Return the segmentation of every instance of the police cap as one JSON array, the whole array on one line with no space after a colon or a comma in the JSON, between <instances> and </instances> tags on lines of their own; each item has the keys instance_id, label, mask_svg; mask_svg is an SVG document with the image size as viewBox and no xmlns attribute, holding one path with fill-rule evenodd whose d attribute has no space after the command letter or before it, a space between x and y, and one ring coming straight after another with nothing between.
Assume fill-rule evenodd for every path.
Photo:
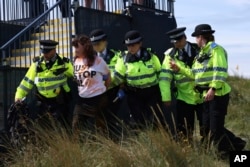
<instances>
[{"instance_id":1,"label":"police cap","mask_svg":"<svg viewBox=\"0 0 250 167\"><path fill-rule=\"evenodd\" d=\"M212 30L211 26L208 24L199 24L201 25L197 25L195 28L195 31L191 34L193 37L206 34L212 34L216 31L214 30Z\"/></svg>"},{"instance_id":2,"label":"police cap","mask_svg":"<svg viewBox=\"0 0 250 167\"><path fill-rule=\"evenodd\" d=\"M182 37L186 35L185 34L186 27L179 27L181 28L176 28L172 30L167 32L167 36L168 34L171 41L172 42L174 43L175 42L178 40L182 39Z\"/></svg>"},{"instance_id":3,"label":"police cap","mask_svg":"<svg viewBox=\"0 0 250 167\"><path fill-rule=\"evenodd\" d=\"M140 33L136 30L130 30L132 31L128 31L125 35L124 40L124 44L129 45L137 43L143 40L143 38Z\"/></svg>"},{"instance_id":4,"label":"police cap","mask_svg":"<svg viewBox=\"0 0 250 167\"><path fill-rule=\"evenodd\" d=\"M89 36L92 43L93 44L94 44L102 40L106 40L107 36L105 32L101 29L96 29L92 31L91 32Z\"/></svg>"},{"instance_id":5,"label":"police cap","mask_svg":"<svg viewBox=\"0 0 250 167\"><path fill-rule=\"evenodd\" d=\"M42 53L47 53L52 50L56 48L56 45L58 45L58 42L53 40L41 40L39 41L40 43L40 48Z\"/></svg>"}]
</instances>

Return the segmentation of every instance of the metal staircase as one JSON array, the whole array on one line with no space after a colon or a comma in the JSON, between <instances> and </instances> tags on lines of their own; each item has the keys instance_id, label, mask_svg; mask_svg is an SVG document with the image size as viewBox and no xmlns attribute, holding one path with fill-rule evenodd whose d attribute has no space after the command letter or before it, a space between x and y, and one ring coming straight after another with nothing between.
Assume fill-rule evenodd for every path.
<instances>
[{"instance_id":1,"label":"metal staircase","mask_svg":"<svg viewBox=\"0 0 250 167\"><path fill-rule=\"evenodd\" d=\"M59 5L64 1L59 0L49 8L42 14L36 18L32 19L28 19L30 23L23 25L24 28L20 30L10 39L4 45L0 46L0 113L0 129L6 126L6 121L3 121L7 114L8 108L13 102L16 89L20 82L24 76L28 68L31 64L34 57L40 55L40 51L39 40L44 39L50 39L57 40L59 43L57 50L60 55L72 58L72 51L71 44L72 34L75 34L74 27L74 21L73 17L62 18L60 14L60 10ZM19 20L21 19L8 21L7 19L5 20L1 20L0 26L4 27L15 27L15 24L26 23L27 19ZM8 33L8 31L13 31L13 29L5 29L3 33ZM28 96L26 100L30 100L32 96Z\"/></svg>"},{"instance_id":2,"label":"metal staircase","mask_svg":"<svg viewBox=\"0 0 250 167\"><path fill-rule=\"evenodd\" d=\"M47 24L41 27L40 28L39 32L35 32L31 34L31 36L30 40L24 41L21 42L21 48L19 49L15 49L11 50L12 56L6 59L7 63L10 67L17 67L26 68L30 66L32 62L33 57L41 55L40 54L40 49L39 40L46 39L50 39L55 40L59 42L59 44L57 47L57 51L59 55L67 57L71 57L71 48L70 42L71 38L70 37L70 33L75 34L74 27L74 22L72 22L71 32L69 32L68 24L69 22L69 18L65 18L61 19L57 19L49 20Z\"/></svg>"}]
</instances>

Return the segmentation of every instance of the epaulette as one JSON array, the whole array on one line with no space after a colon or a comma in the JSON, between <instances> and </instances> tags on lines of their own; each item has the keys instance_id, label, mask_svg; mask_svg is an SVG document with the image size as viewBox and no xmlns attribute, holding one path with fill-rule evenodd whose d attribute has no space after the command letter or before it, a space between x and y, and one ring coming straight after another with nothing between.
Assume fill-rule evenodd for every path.
<instances>
[{"instance_id":1,"label":"epaulette","mask_svg":"<svg viewBox=\"0 0 250 167\"><path fill-rule=\"evenodd\" d=\"M167 49L164 53L164 55L169 55L170 53L174 48L171 48Z\"/></svg>"},{"instance_id":2,"label":"epaulette","mask_svg":"<svg viewBox=\"0 0 250 167\"><path fill-rule=\"evenodd\" d=\"M151 48L146 48L147 51L151 54L152 54L156 55L157 53Z\"/></svg>"},{"instance_id":3,"label":"epaulette","mask_svg":"<svg viewBox=\"0 0 250 167\"><path fill-rule=\"evenodd\" d=\"M58 55L57 54L58 65L63 65L64 63L68 63L70 60L66 57L62 57Z\"/></svg>"},{"instance_id":4,"label":"epaulette","mask_svg":"<svg viewBox=\"0 0 250 167\"><path fill-rule=\"evenodd\" d=\"M153 55L152 51L151 53L151 48L149 51L148 48L141 48L141 55L140 59L144 62L148 61L149 60L150 60Z\"/></svg>"},{"instance_id":5,"label":"epaulette","mask_svg":"<svg viewBox=\"0 0 250 167\"><path fill-rule=\"evenodd\" d=\"M66 57L64 57L62 58L64 62L69 63L70 59Z\"/></svg>"},{"instance_id":6,"label":"epaulette","mask_svg":"<svg viewBox=\"0 0 250 167\"><path fill-rule=\"evenodd\" d=\"M111 57L113 57L116 53L116 51L112 49L107 49L107 54Z\"/></svg>"},{"instance_id":7,"label":"epaulette","mask_svg":"<svg viewBox=\"0 0 250 167\"><path fill-rule=\"evenodd\" d=\"M122 51L121 50L107 49L108 53L111 53L111 55L116 55L120 57L124 56L122 55Z\"/></svg>"},{"instance_id":8,"label":"epaulette","mask_svg":"<svg viewBox=\"0 0 250 167\"><path fill-rule=\"evenodd\" d=\"M176 53L176 49L175 48L171 48L169 49L165 52L164 53L165 55L169 55L171 58L175 58L174 57Z\"/></svg>"},{"instance_id":9,"label":"epaulette","mask_svg":"<svg viewBox=\"0 0 250 167\"><path fill-rule=\"evenodd\" d=\"M119 52L113 49L109 49L107 50L115 54L117 52Z\"/></svg>"},{"instance_id":10,"label":"epaulette","mask_svg":"<svg viewBox=\"0 0 250 167\"><path fill-rule=\"evenodd\" d=\"M129 61L128 60L129 55L128 57L128 51L126 50L127 51L122 51L121 54L122 55L121 58L123 58L124 63L125 62Z\"/></svg>"},{"instance_id":11,"label":"epaulette","mask_svg":"<svg viewBox=\"0 0 250 167\"><path fill-rule=\"evenodd\" d=\"M200 49L196 43L194 43L188 42L192 48L197 49L195 50L199 49L198 50Z\"/></svg>"},{"instance_id":12,"label":"epaulette","mask_svg":"<svg viewBox=\"0 0 250 167\"><path fill-rule=\"evenodd\" d=\"M218 46L215 42L212 42L210 46L212 49Z\"/></svg>"},{"instance_id":13,"label":"epaulette","mask_svg":"<svg viewBox=\"0 0 250 167\"><path fill-rule=\"evenodd\" d=\"M121 50L117 50L117 53L116 53L119 57L120 58L124 57L123 56L123 52Z\"/></svg>"},{"instance_id":14,"label":"epaulette","mask_svg":"<svg viewBox=\"0 0 250 167\"><path fill-rule=\"evenodd\" d=\"M37 56L33 58L33 62L37 62L42 58L39 56Z\"/></svg>"}]
</instances>

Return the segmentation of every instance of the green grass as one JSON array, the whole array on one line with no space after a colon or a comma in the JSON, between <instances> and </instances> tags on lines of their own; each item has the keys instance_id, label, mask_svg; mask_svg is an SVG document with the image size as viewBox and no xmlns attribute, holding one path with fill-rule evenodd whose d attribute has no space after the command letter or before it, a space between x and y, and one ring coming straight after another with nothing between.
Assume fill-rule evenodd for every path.
<instances>
[{"instance_id":1,"label":"green grass","mask_svg":"<svg viewBox=\"0 0 250 167\"><path fill-rule=\"evenodd\" d=\"M157 131L148 130L139 132L138 136L132 135L117 143L102 136L94 136L95 140L87 140L83 142L79 142L73 139L73 137L60 128L53 131L46 131L38 128L37 136L40 138L36 144L28 144L21 150L23 151L13 149L10 153L10 156L14 159L6 166L23 167L77 167L81 166L85 167L169 167L225 167L229 166L228 160L222 160L218 159L213 151L208 153L199 147L199 138L197 131L192 146L184 143L173 142L165 131L161 129ZM230 103L225 125L236 134L249 141L250 137L250 124L248 123L250 120L250 80L245 79L236 76L228 78L232 89L230 96ZM249 142L245 148L249 151Z\"/></svg>"}]
</instances>

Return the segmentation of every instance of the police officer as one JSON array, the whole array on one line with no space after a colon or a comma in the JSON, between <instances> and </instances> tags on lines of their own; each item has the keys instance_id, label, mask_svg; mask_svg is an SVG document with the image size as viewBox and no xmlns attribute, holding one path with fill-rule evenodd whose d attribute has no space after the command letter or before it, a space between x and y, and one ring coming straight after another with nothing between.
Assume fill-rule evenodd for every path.
<instances>
[{"instance_id":1,"label":"police officer","mask_svg":"<svg viewBox=\"0 0 250 167\"><path fill-rule=\"evenodd\" d=\"M201 91L204 99L204 104L205 110L203 114L203 119L204 133L209 145L213 143L216 148L221 155L228 155L230 150L241 150L246 146L246 142L240 138L235 136L233 133L224 127L225 117L227 113L227 109L229 101L229 95L231 88L226 81L228 76L227 69L228 71L228 66L227 53L223 47L214 42L214 38L213 34L216 30L213 30L209 24L200 24L195 27L195 31L191 35L196 38L196 42L201 49L198 56L196 58L192 67L192 71L188 69L181 66L175 62L170 63L171 68L177 71L195 79L196 89Z\"/></svg>"},{"instance_id":2,"label":"police officer","mask_svg":"<svg viewBox=\"0 0 250 167\"><path fill-rule=\"evenodd\" d=\"M167 106L171 104L172 98L171 91L175 94L176 100L176 122L178 133L180 138L188 139L188 141L192 140L193 133L195 120L195 111L199 122L201 128L202 112L203 108L202 103L203 102L198 93L194 91L194 79L189 78L183 74L179 73L175 73L170 67L170 62L172 58L176 62L181 66L183 66L187 68L191 68L193 63L194 58L198 52L198 45L188 42L185 33L186 27L179 27L181 28L176 28L168 32L166 32L174 46L166 51L164 60L162 64L162 70L160 74L160 79L159 83L161 91L162 96L162 100Z\"/></svg>"},{"instance_id":3,"label":"police officer","mask_svg":"<svg viewBox=\"0 0 250 167\"><path fill-rule=\"evenodd\" d=\"M45 115L49 115L56 119L60 121L64 121L68 118L65 117L69 111L66 111L66 105L65 98L69 96L70 88L67 82L69 78L73 77L73 66L69 59L64 57L60 57L56 52L56 47L58 44L58 42L51 40L40 40L40 47L42 55L34 58L33 62L30 67L25 76L18 87L15 96L15 101L19 101L28 95L28 94L35 85L36 90L33 102L31 105L31 109L34 120L39 117L43 117Z\"/></svg>"},{"instance_id":4,"label":"police officer","mask_svg":"<svg viewBox=\"0 0 250 167\"><path fill-rule=\"evenodd\" d=\"M124 95L125 95L122 89L120 89L120 86L116 86L114 83L110 83L110 84L106 93L107 93L108 99L108 103L107 107L108 109L105 113L105 115L108 127L109 133L110 134L112 138L118 137L118 133L120 133L120 127L118 127L118 125L120 121L118 119L119 115L118 115L122 102ZM107 34L101 29L96 29L92 31L91 31L90 35L89 35L94 49L97 53L98 56L102 57L107 64L110 70L111 76L112 79L113 77L113 72L117 61L120 57L120 52L113 49L111 49L107 48L108 44L107 38Z\"/></svg>"},{"instance_id":5,"label":"police officer","mask_svg":"<svg viewBox=\"0 0 250 167\"><path fill-rule=\"evenodd\" d=\"M123 59L119 59L115 67L115 71L114 76L115 82L120 84L125 83L126 85L128 104L133 118L136 124L137 125L142 128L145 128L147 124L151 125L153 120L158 123L155 118L154 120L155 113L161 121L161 112L159 106L161 103L161 97L158 82L158 77L161 67L160 62L157 56L149 49L142 47L142 42L143 38L139 32L135 30L131 30L126 33L124 39L124 43L127 47L127 49L123 54Z\"/></svg>"}]
</instances>

